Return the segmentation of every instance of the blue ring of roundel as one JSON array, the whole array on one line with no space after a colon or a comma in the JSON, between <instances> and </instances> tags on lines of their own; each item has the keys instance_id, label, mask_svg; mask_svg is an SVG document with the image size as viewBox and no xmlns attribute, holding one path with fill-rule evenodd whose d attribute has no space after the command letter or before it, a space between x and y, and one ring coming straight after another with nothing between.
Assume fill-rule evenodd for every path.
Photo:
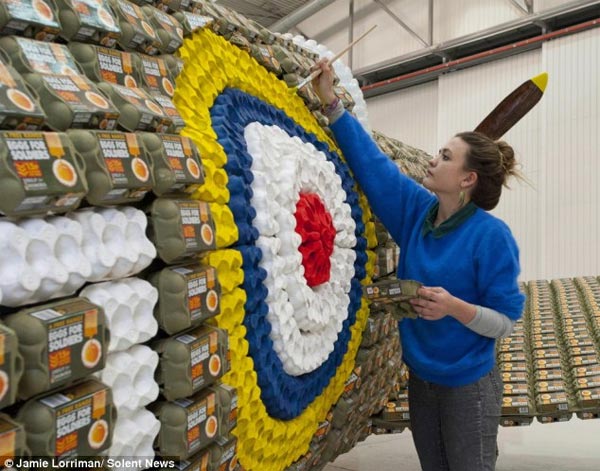
<instances>
[{"instance_id":1,"label":"blue ring of roundel","mask_svg":"<svg viewBox=\"0 0 600 471\"><path fill-rule=\"evenodd\" d=\"M328 146L297 124L282 111L263 101L238 89L227 88L217 97L211 110L212 127L227 155L226 171L229 177L230 207L240 234L236 248L242 253L244 276L243 288L247 296L244 322L247 332L246 337L261 391L261 399L271 417L286 420L292 419L300 415L326 387L340 365L346 352L351 335L350 328L356 320L356 312L360 308L362 292L360 282L366 275L366 265L367 261L365 231L358 195L354 189L354 182L346 165L336 153L330 151ZM334 350L320 367L309 373L299 376L288 375L273 348L273 344L269 336L270 324L266 317L269 309L265 301L267 290L263 283L267 273L259 265L261 250L254 245L259 233L251 224L257 213L251 205L253 175L251 169L252 158L247 151L244 135L245 126L253 122L278 126L291 136L296 136L304 142L313 144L335 167L347 195L346 202L351 208L351 215L356 224L356 260L354 264L355 274L351 281L350 300L347 317L334 345Z\"/></svg>"}]
</instances>

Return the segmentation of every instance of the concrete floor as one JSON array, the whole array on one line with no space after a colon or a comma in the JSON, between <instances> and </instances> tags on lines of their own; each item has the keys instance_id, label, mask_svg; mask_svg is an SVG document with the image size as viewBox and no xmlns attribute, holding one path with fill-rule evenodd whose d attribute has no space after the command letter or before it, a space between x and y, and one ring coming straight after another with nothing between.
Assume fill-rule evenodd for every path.
<instances>
[{"instance_id":1,"label":"concrete floor","mask_svg":"<svg viewBox=\"0 0 600 471\"><path fill-rule=\"evenodd\" d=\"M549 424L541 424L535 421L530 426L516 427L500 427L499 442L500 453L496 467L496 471L600 471L600 419L582 421L574 416L569 422ZM336 461L327 465L324 471L421 471L410 431L408 429L399 434L370 436L348 453L340 456Z\"/></svg>"}]
</instances>

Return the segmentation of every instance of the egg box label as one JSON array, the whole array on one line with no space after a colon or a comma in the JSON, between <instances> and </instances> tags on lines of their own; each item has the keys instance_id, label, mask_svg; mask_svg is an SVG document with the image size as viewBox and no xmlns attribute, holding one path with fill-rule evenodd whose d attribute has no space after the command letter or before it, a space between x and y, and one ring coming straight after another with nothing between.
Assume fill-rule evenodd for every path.
<instances>
[{"instance_id":1,"label":"egg box label","mask_svg":"<svg viewBox=\"0 0 600 471\"><path fill-rule=\"evenodd\" d=\"M50 4L42 0L11 0L13 1L0 3L0 8L5 9L7 22L0 26L0 32L3 34L16 34L21 35L26 34L40 40L51 41L55 38L60 29L60 25L58 21L58 16Z\"/></svg>"},{"instance_id":2,"label":"egg box label","mask_svg":"<svg viewBox=\"0 0 600 471\"><path fill-rule=\"evenodd\" d=\"M107 193L106 200L126 197L137 200L141 199L151 188L150 177L150 167L140 149L140 145L137 135L133 133L114 133L96 132L94 134L98 142L99 149L104 165L110 176L113 190Z\"/></svg>"},{"instance_id":3,"label":"egg box label","mask_svg":"<svg viewBox=\"0 0 600 471\"><path fill-rule=\"evenodd\" d=\"M69 107L73 115L69 128L77 128L99 127L104 130L110 130L115 129L119 115L118 110L110 100L100 93L95 84L83 76L46 74L41 76L43 86L38 92L42 96L41 100L59 100Z\"/></svg>"},{"instance_id":4,"label":"egg box label","mask_svg":"<svg viewBox=\"0 0 600 471\"><path fill-rule=\"evenodd\" d=\"M104 368L106 358L106 346L103 325L103 312L95 305L83 299L69 301L29 313L29 315L41 321L47 331L47 349L48 355L45 360L50 386L55 387L89 375Z\"/></svg>"},{"instance_id":5,"label":"egg box label","mask_svg":"<svg viewBox=\"0 0 600 471\"><path fill-rule=\"evenodd\" d=\"M422 286L419 282L411 280L401 280L395 279L393 280L383 280L373 284L364 287L363 292L369 301L381 303L394 303L398 301L405 301L417 297L417 289Z\"/></svg>"},{"instance_id":6,"label":"egg box label","mask_svg":"<svg viewBox=\"0 0 600 471\"><path fill-rule=\"evenodd\" d=\"M146 88L154 92L158 92L169 97L173 97L175 89L174 80L173 76L167 67L163 58L144 55L140 55L141 58L143 83Z\"/></svg>"},{"instance_id":7,"label":"egg box label","mask_svg":"<svg viewBox=\"0 0 600 471\"><path fill-rule=\"evenodd\" d=\"M172 120L166 115L164 111L147 92L140 88L131 88L116 84L110 84L118 106L126 104L133 105L140 113L139 121L127 131L152 131L163 132L172 125ZM120 121L121 126L124 127Z\"/></svg>"},{"instance_id":8,"label":"egg box label","mask_svg":"<svg viewBox=\"0 0 600 471\"><path fill-rule=\"evenodd\" d=\"M26 88L21 78L12 67L7 66L0 59L0 127L6 127L25 130L34 130L39 128L43 123L45 118L42 110Z\"/></svg>"},{"instance_id":9,"label":"egg box label","mask_svg":"<svg viewBox=\"0 0 600 471\"><path fill-rule=\"evenodd\" d=\"M526 362L507 362L499 361L499 367L501 372L527 372L528 370Z\"/></svg>"},{"instance_id":10,"label":"egg box label","mask_svg":"<svg viewBox=\"0 0 600 471\"><path fill-rule=\"evenodd\" d=\"M536 381L540 381L557 380L563 379L563 374L561 368L550 368L546 369L539 369L535 371L534 377Z\"/></svg>"},{"instance_id":11,"label":"egg box label","mask_svg":"<svg viewBox=\"0 0 600 471\"><path fill-rule=\"evenodd\" d=\"M572 357L582 355L586 356L591 355L595 355L596 353L596 349L594 345L590 345L574 346L569 346L569 355Z\"/></svg>"},{"instance_id":12,"label":"egg box label","mask_svg":"<svg viewBox=\"0 0 600 471\"><path fill-rule=\"evenodd\" d=\"M93 379L85 382L37 400L52 410L54 418L54 426L52 430L54 449L54 456L61 458L81 456L94 456L110 447L112 434L112 404L109 387Z\"/></svg>"},{"instance_id":13,"label":"egg box label","mask_svg":"<svg viewBox=\"0 0 600 471\"><path fill-rule=\"evenodd\" d=\"M517 395L513 396L504 396L502 404L502 415L531 415L532 411L528 396L526 395Z\"/></svg>"},{"instance_id":14,"label":"egg box label","mask_svg":"<svg viewBox=\"0 0 600 471\"><path fill-rule=\"evenodd\" d=\"M201 201L182 201L180 200L176 202L179 207L180 215L181 227L187 254L191 255L201 251L216 249L215 227L208 203Z\"/></svg>"},{"instance_id":15,"label":"egg box label","mask_svg":"<svg viewBox=\"0 0 600 471\"><path fill-rule=\"evenodd\" d=\"M522 395L528 393L528 383L524 382L511 382L503 384L503 393L506 395Z\"/></svg>"},{"instance_id":16,"label":"egg box label","mask_svg":"<svg viewBox=\"0 0 600 471\"><path fill-rule=\"evenodd\" d=\"M120 42L124 48L136 49L147 54L156 54L160 45L155 29L149 24L148 19L140 6L126 0L117 0L113 5L120 20L129 24L135 33L126 39L123 35L120 39Z\"/></svg>"},{"instance_id":17,"label":"egg box label","mask_svg":"<svg viewBox=\"0 0 600 471\"><path fill-rule=\"evenodd\" d=\"M210 17L193 13L187 11L183 11L182 14L183 14L185 31L188 35L195 31L206 27L211 25L214 21L214 19Z\"/></svg>"},{"instance_id":18,"label":"egg box label","mask_svg":"<svg viewBox=\"0 0 600 471\"><path fill-rule=\"evenodd\" d=\"M200 326L174 338L178 341L185 344L189 350L189 377L192 386L192 390L195 392L213 383L227 372L229 368L229 363L227 359L228 345L227 339L225 331L207 326Z\"/></svg>"},{"instance_id":19,"label":"egg box label","mask_svg":"<svg viewBox=\"0 0 600 471\"><path fill-rule=\"evenodd\" d=\"M179 112L172 101L171 98L158 92L151 92L152 98L159 104L163 111L168 117L172 122L172 126L170 130L172 132L178 133L180 131L185 127L185 122L179 113Z\"/></svg>"},{"instance_id":20,"label":"egg box label","mask_svg":"<svg viewBox=\"0 0 600 471\"><path fill-rule=\"evenodd\" d=\"M535 387L537 393L541 394L542 393L566 391L564 380L551 380L549 381L542 381L536 382Z\"/></svg>"},{"instance_id":21,"label":"egg box label","mask_svg":"<svg viewBox=\"0 0 600 471\"><path fill-rule=\"evenodd\" d=\"M594 353L590 355L585 355L575 356L571 357L571 364L575 366L590 365L594 365L598 363L598 357L599 356Z\"/></svg>"},{"instance_id":22,"label":"egg box label","mask_svg":"<svg viewBox=\"0 0 600 471\"><path fill-rule=\"evenodd\" d=\"M20 55L15 62L22 63L22 66L30 72L49 74L76 75L79 74L79 69L77 64L69 49L65 45L34 40L21 37L15 38Z\"/></svg>"},{"instance_id":23,"label":"egg box label","mask_svg":"<svg viewBox=\"0 0 600 471\"><path fill-rule=\"evenodd\" d=\"M220 311L220 303L221 291L216 274L216 270L214 267L206 266L189 265L171 269L175 272L185 277L187 288L187 304L188 312L191 323L195 323L217 315Z\"/></svg>"},{"instance_id":24,"label":"egg box label","mask_svg":"<svg viewBox=\"0 0 600 471\"><path fill-rule=\"evenodd\" d=\"M59 0L62 9L70 6L79 19L80 28L70 40L85 41L94 40L104 45L111 47L116 43L116 38L121 35L121 30L114 17L106 0Z\"/></svg>"},{"instance_id":25,"label":"egg box label","mask_svg":"<svg viewBox=\"0 0 600 471\"><path fill-rule=\"evenodd\" d=\"M183 44L183 30L179 22L175 18L156 8L147 8L148 15L153 25L159 29L159 38L162 44L161 52L169 54L169 53L173 53Z\"/></svg>"},{"instance_id":26,"label":"egg box label","mask_svg":"<svg viewBox=\"0 0 600 471\"><path fill-rule=\"evenodd\" d=\"M563 391L557 391L555 392L551 392L539 394L536 397L536 405L539 411L544 412L558 412L565 411L569 409L568 399L567 394Z\"/></svg>"},{"instance_id":27,"label":"egg box label","mask_svg":"<svg viewBox=\"0 0 600 471\"><path fill-rule=\"evenodd\" d=\"M177 404L185 408L187 420L186 427L187 454L190 455L212 442L220 429L219 417L216 406L216 396L213 392L205 393L204 392L185 400L173 401Z\"/></svg>"},{"instance_id":28,"label":"egg box label","mask_svg":"<svg viewBox=\"0 0 600 471\"><path fill-rule=\"evenodd\" d=\"M163 156L174 173L176 182L176 188L184 188L187 192L191 192L198 188L205 180L204 169L197 147L190 138L184 136L168 135L164 134L159 136L162 142Z\"/></svg>"},{"instance_id":29,"label":"egg box label","mask_svg":"<svg viewBox=\"0 0 600 471\"><path fill-rule=\"evenodd\" d=\"M332 427L333 413L330 411L327 415L324 421L320 422L314 435L315 440L320 441L324 439L327 435Z\"/></svg>"},{"instance_id":30,"label":"egg box label","mask_svg":"<svg viewBox=\"0 0 600 471\"><path fill-rule=\"evenodd\" d=\"M552 358L548 359L535 359L534 362L534 368L539 370L542 369L557 369L562 367L561 363L560 358Z\"/></svg>"},{"instance_id":31,"label":"egg box label","mask_svg":"<svg viewBox=\"0 0 600 471\"><path fill-rule=\"evenodd\" d=\"M132 53L101 47L95 48L96 56L96 62L100 77L104 81L132 88L136 88L140 86L135 77L137 75L134 70Z\"/></svg>"},{"instance_id":32,"label":"egg box label","mask_svg":"<svg viewBox=\"0 0 600 471\"><path fill-rule=\"evenodd\" d=\"M24 194L22 199L18 200L14 194L3 195L0 205L0 211L8 215L34 212L64 212L77 207L86 192L86 185L76 164L66 135L59 133L27 132L0 131L0 177L18 181L22 187Z\"/></svg>"},{"instance_id":33,"label":"egg box label","mask_svg":"<svg viewBox=\"0 0 600 471\"><path fill-rule=\"evenodd\" d=\"M578 403L580 407L587 409L592 408L596 408L600 407L600 387L596 387L594 388L590 387L585 389L579 389L576 394L576 398Z\"/></svg>"},{"instance_id":34,"label":"egg box label","mask_svg":"<svg viewBox=\"0 0 600 471\"><path fill-rule=\"evenodd\" d=\"M237 463L237 439L233 438L230 439L218 438L216 443L211 448L211 455L213 458L213 462L217 465L216 469L219 471L230 471L236 469Z\"/></svg>"}]
</instances>

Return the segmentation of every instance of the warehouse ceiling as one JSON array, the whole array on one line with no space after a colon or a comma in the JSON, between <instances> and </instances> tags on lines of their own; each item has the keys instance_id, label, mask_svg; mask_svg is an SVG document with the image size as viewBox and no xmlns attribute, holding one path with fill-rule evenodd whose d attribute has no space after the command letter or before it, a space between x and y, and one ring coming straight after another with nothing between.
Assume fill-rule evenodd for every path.
<instances>
[{"instance_id":1,"label":"warehouse ceiling","mask_svg":"<svg viewBox=\"0 0 600 471\"><path fill-rule=\"evenodd\" d=\"M241 13L245 16L254 20L267 27L306 4L306 0L218 0L218 3Z\"/></svg>"}]
</instances>

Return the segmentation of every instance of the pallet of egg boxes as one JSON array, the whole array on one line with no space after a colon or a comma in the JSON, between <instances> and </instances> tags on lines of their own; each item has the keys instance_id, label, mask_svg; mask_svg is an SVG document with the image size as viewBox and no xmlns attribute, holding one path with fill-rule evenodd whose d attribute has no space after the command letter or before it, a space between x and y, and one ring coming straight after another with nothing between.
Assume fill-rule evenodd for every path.
<instances>
[{"instance_id":1,"label":"pallet of egg boxes","mask_svg":"<svg viewBox=\"0 0 600 471\"><path fill-rule=\"evenodd\" d=\"M507 355L518 354L525 351L526 346L525 333L523 326L523 321L519 320L516 324L510 337L499 339L496 345L496 353L498 361L498 365L503 383L503 394L508 396L517 395L526 396L530 395L529 384L529 376L528 372L519 366L515 369L518 371L512 371L512 356L505 356ZM506 424L512 425L512 421L509 419ZM508 363L503 367L500 361Z\"/></svg>"},{"instance_id":2,"label":"pallet of egg boxes","mask_svg":"<svg viewBox=\"0 0 600 471\"><path fill-rule=\"evenodd\" d=\"M417 291L422 285L420 282L412 280L401 280L395 278L381 280L363 287L363 293L367 299L377 308L383 305L391 311L392 315L396 320L400 320L406 317L417 318L417 315L412 305L409 301L414 298L418 297Z\"/></svg>"},{"instance_id":3,"label":"pallet of egg boxes","mask_svg":"<svg viewBox=\"0 0 600 471\"><path fill-rule=\"evenodd\" d=\"M236 442L231 433L237 424L237 413L238 401L236 389L224 384L214 384L190 396L169 401L159 400L150 407L162 425L155 442L157 454L164 457L174 457L181 461L182 469L193 469L198 463L205 463L200 469L214 470L225 469L233 469L237 462L236 450Z\"/></svg>"},{"instance_id":4,"label":"pallet of egg boxes","mask_svg":"<svg viewBox=\"0 0 600 471\"><path fill-rule=\"evenodd\" d=\"M569 376L573 390L571 390L575 404L570 404L580 418L597 418L600 414L600 356L598 348L590 331L580 330L578 328L582 316L576 314L564 319L563 335L566 347Z\"/></svg>"},{"instance_id":5,"label":"pallet of egg boxes","mask_svg":"<svg viewBox=\"0 0 600 471\"><path fill-rule=\"evenodd\" d=\"M515 326L511 338L515 339L505 343L511 346L514 341L515 346L508 349L511 351L501 351L503 345L500 345L497 354L497 362L499 371L503 381L503 396L500 425L526 425L530 424L535 413L527 379L530 372L529 363L529 359L525 349L518 350L518 345L522 345L526 346L524 339L525 334L522 322L518 322Z\"/></svg>"},{"instance_id":6,"label":"pallet of egg boxes","mask_svg":"<svg viewBox=\"0 0 600 471\"><path fill-rule=\"evenodd\" d=\"M570 386L568 370L564 368L563 358L564 352L559 336L559 329L556 325L555 311L547 310L539 311L531 321L531 355L533 368L534 396L538 422L547 423L569 420L572 415L569 398L570 394L569 388Z\"/></svg>"},{"instance_id":7,"label":"pallet of egg boxes","mask_svg":"<svg viewBox=\"0 0 600 471\"><path fill-rule=\"evenodd\" d=\"M64 131L70 128L94 128L106 130L114 129L120 116L119 110L111 100L101 92L97 85L82 74L79 67L66 45L42 42L20 37L7 36L0 38L0 48L8 58L11 65L23 76L29 87L37 96L46 116L46 126L54 131Z\"/></svg>"}]
</instances>

